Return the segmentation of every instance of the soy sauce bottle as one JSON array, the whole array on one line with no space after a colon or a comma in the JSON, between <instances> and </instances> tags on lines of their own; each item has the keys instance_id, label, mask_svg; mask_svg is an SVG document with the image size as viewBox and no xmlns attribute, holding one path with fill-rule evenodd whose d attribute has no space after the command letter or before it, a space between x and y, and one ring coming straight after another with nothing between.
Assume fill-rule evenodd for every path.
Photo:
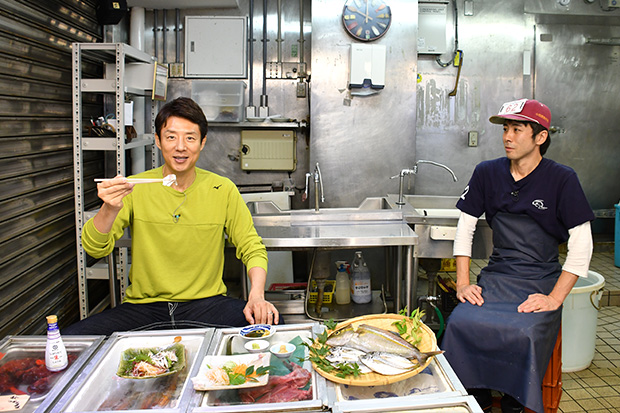
<instances>
[{"instance_id":1,"label":"soy sauce bottle","mask_svg":"<svg viewBox=\"0 0 620 413\"><path fill-rule=\"evenodd\" d=\"M47 332L47 339L45 355L45 361L47 369L54 372L63 370L68 366L68 358L65 346L61 337L57 322L57 315L51 315L46 317L48 325Z\"/></svg>"}]
</instances>

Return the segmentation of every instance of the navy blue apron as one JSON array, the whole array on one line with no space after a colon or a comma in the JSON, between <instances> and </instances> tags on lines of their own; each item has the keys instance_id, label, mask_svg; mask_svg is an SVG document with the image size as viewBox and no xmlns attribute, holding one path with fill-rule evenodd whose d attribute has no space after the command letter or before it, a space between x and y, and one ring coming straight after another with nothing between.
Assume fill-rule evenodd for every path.
<instances>
[{"instance_id":1,"label":"navy blue apron","mask_svg":"<svg viewBox=\"0 0 620 413\"><path fill-rule=\"evenodd\" d=\"M558 240L543 230L530 216L499 213L492 220L494 249L487 266L481 272L478 278L484 300L483 306L472 305L468 302L459 304L449 317L442 345L446 357L465 388L493 389L510 395L526 407L537 412L543 412L542 391L542 381L556 341L561 322L561 306L558 310L535 313L519 313L516 308L532 293L550 294L561 272L561 266L558 261Z\"/></svg>"}]
</instances>

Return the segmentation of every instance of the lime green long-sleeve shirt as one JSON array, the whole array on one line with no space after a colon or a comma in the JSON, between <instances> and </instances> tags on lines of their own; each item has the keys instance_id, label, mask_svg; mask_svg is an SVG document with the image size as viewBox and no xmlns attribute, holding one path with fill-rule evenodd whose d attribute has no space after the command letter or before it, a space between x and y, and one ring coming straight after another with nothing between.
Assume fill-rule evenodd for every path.
<instances>
[{"instance_id":1,"label":"lime green long-sleeve shirt","mask_svg":"<svg viewBox=\"0 0 620 413\"><path fill-rule=\"evenodd\" d=\"M131 303L147 303L161 301L186 301L214 296L227 293L223 280L224 250L227 234L229 240L236 248L236 255L248 268L261 267L267 270L267 252L254 227L251 215L236 186L228 179L196 167L196 179L184 193L156 183L134 185L133 192L123 199L123 207L116 218L112 230L106 235L96 229L91 218L84 226L82 233L82 245L87 253L96 258L107 256L113 250L116 240L122 236L126 227L130 227L132 244L131 251L132 260L129 275L130 286L127 288L124 301ZM162 167L135 176L141 178L162 178ZM173 215L180 215L176 221Z\"/></svg>"}]
</instances>

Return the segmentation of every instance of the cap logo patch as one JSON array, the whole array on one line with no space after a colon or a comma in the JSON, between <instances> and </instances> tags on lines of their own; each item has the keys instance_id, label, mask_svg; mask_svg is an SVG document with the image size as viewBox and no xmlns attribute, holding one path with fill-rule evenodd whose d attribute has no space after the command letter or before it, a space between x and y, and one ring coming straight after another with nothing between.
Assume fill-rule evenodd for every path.
<instances>
[{"instance_id":1,"label":"cap logo patch","mask_svg":"<svg viewBox=\"0 0 620 413\"><path fill-rule=\"evenodd\" d=\"M510 114L520 114L523 109L528 99L520 99L520 100L508 102L503 104L497 116L505 115Z\"/></svg>"}]
</instances>

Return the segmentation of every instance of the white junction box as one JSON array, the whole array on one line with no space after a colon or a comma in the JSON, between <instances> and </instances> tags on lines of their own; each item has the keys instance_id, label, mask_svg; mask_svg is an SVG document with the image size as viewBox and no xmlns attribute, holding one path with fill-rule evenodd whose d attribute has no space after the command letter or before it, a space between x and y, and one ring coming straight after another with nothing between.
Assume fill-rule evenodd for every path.
<instances>
[{"instance_id":1,"label":"white junction box","mask_svg":"<svg viewBox=\"0 0 620 413\"><path fill-rule=\"evenodd\" d=\"M241 144L240 155L241 169L246 171L257 170L277 170L294 171L296 168L296 136L294 130L241 130Z\"/></svg>"},{"instance_id":2,"label":"white junction box","mask_svg":"<svg viewBox=\"0 0 620 413\"><path fill-rule=\"evenodd\" d=\"M185 21L185 76L194 78L198 77L209 78L245 78L247 71L247 34L246 16L186 16Z\"/></svg>"},{"instance_id":3,"label":"white junction box","mask_svg":"<svg viewBox=\"0 0 620 413\"><path fill-rule=\"evenodd\" d=\"M448 50L447 45L447 2L441 1L432 2L420 1L418 5L418 54L443 54Z\"/></svg>"}]
</instances>

